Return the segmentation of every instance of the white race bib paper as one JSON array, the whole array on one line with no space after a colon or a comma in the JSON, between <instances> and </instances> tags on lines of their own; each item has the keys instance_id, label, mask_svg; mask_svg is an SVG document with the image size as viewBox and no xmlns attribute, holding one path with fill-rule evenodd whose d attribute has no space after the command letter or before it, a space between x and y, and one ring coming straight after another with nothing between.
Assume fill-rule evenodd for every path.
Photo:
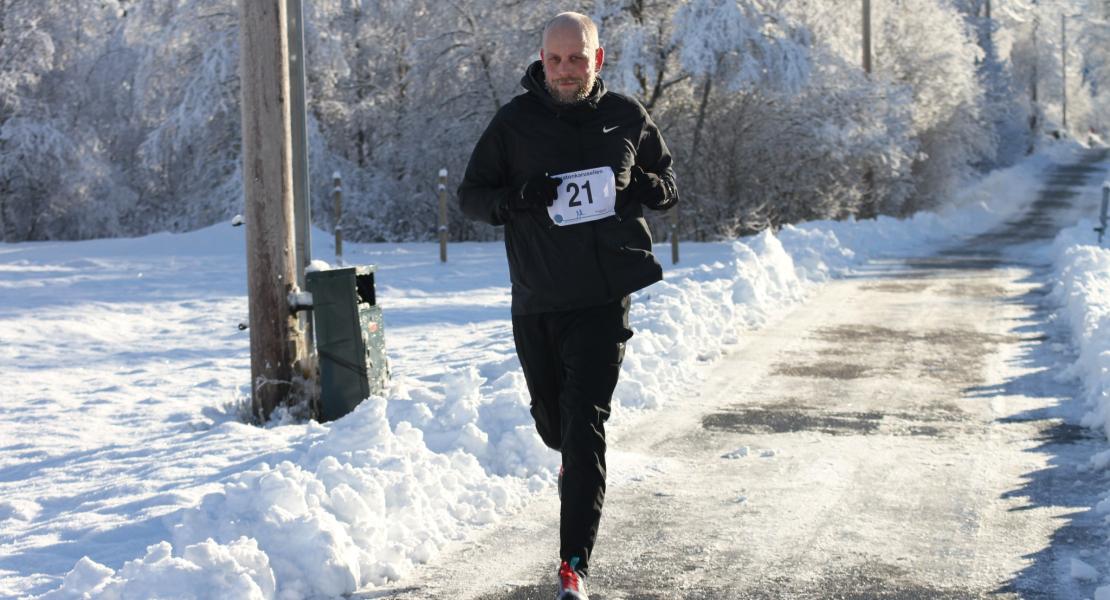
<instances>
[{"instance_id":1,"label":"white race bib paper","mask_svg":"<svg viewBox=\"0 0 1110 600\"><path fill-rule=\"evenodd\" d=\"M549 215L556 225L567 226L601 219L615 214L616 184L614 172L609 166L595 168L552 176L562 180L557 197L552 206L548 208Z\"/></svg>"}]
</instances>

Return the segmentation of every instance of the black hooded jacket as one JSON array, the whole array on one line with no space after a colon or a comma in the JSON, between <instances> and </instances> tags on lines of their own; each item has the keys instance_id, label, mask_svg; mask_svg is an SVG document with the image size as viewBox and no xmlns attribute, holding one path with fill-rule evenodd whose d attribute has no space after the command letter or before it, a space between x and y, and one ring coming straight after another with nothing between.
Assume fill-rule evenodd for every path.
<instances>
[{"instance_id":1,"label":"black hooded jacket","mask_svg":"<svg viewBox=\"0 0 1110 600\"><path fill-rule=\"evenodd\" d=\"M600 77L588 98L571 106L557 104L545 87L542 64L538 61L529 66L521 82L527 92L517 96L498 111L476 145L458 191L460 207L467 217L504 227L512 290L512 313L516 315L576 309L610 302L662 279L662 268L651 251L651 236L642 212L642 203L624 193L634 164L662 178L665 200L652 207L663 211L678 202L669 152L655 125L638 101L606 90ZM520 193L525 181L538 174L564 173L609 165L616 176L617 214L603 219L564 227L554 225L544 208L525 212L507 210L509 198Z\"/></svg>"}]
</instances>

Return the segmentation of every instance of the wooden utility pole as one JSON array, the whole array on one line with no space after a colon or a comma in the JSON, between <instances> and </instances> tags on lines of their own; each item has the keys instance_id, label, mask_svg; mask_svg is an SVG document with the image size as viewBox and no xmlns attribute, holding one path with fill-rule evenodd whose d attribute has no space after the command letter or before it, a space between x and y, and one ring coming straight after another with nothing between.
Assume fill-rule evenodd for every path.
<instances>
[{"instance_id":1,"label":"wooden utility pole","mask_svg":"<svg viewBox=\"0 0 1110 600\"><path fill-rule=\"evenodd\" d=\"M991 0L985 0L985 15L987 31L986 32L986 37L988 49L988 53L987 60L994 60L993 34L993 25L991 9Z\"/></svg>"},{"instance_id":2,"label":"wooden utility pole","mask_svg":"<svg viewBox=\"0 0 1110 600\"><path fill-rule=\"evenodd\" d=\"M239 0L240 32L241 121L245 202L252 388L252 410L255 418L265 420L277 406L292 404L301 391L294 383L304 365L305 350L296 317L290 309L289 296L297 280L294 251L292 155L288 50L286 34L287 18L285 0Z\"/></svg>"},{"instance_id":3,"label":"wooden utility pole","mask_svg":"<svg viewBox=\"0 0 1110 600\"><path fill-rule=\"evenodd\" d=\"M1038 34L1040 22L1039 12L1037 8L1037 0L1033 0L1034 14L1031 35L1031 40L1033 51L1033 58L1030 76L1030 102L1031 100L1029 123L1031 136L1027 154L1032 154L1035 150L1037 133L1039 126L1038 94L1039 66Z\"/></svg>"},{"instance_id":4,"label":"wooden utility pole","mask_svg":"<svg viewBox=\"0 0 1110 600\"><path fill-rule=\"evenodd\" d=\"M872 72L871 15L871 7L870 0L862 0L862 67L869 76ZM874 172L869 166L864 172L863 191L863 201L858 216L862 218L875 219L878 215L878 204L875 197Z\"/></svg>"},{"instance_id":5,"label":"wooden utility pole","mask_svg":"<svg viewBox=\"0 0 1110 600\"><path fill-rule=\"evenodd\" d=\"M1062 12L1060 16L1061 24L1061 54L1062 76L1062 125L1063 133L1067 133L1068 129L1067 116L1067 46L1066 23L1066 16Z\"/></svg>"},{"instance_id":6,"label":"wooden utility pole","mask_svg":"<svg viewBox=\"0 0 1110 600\"><path fill-rule=\"evenodd\" d=\"M441 262L447 262L448 223L447 198L447 178L448 172L446 168L442 168L439 172L437 189L439 198L439 219L438 230L440 246L440 256Z\"/></svg>"},{"instance_id":7,"label":"wooden utility pole","mask_svg":"<svg viewBox=\"0 0 1110 600\"><path fill-rule=\"evenodd\" d=\"M872 72L871 35L871 9L870 0L862 0L862 63L864 71L869 74Z\"/></svg>"}]
</instances>

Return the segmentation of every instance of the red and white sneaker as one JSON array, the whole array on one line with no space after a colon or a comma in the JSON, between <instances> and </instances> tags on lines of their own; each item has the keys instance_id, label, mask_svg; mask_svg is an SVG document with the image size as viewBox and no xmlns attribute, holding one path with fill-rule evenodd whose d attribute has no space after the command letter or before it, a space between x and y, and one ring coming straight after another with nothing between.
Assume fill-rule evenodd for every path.
<instances>
[{"instance_id":1,"label":"red and white sneaker","mask_svg":"<svg viewBox=\"0 0 1110 600\"><path fill-rule=\"evenodd\" d=\"M560 585L558 594L555 600L588 600L585 583L585 579L570 563L562 562L558 573ZM577 556L571 560L576 565L578 561Z\"/></svg>"}]
</instances>

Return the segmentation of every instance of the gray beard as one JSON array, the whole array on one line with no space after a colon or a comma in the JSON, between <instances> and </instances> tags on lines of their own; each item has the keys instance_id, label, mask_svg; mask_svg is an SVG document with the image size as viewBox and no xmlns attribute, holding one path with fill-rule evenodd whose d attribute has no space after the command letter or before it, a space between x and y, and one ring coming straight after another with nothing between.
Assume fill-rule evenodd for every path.
<instances>
[{"instance_id":1,"label":"gray beard","mask_svg":"<svg viewBox=\"0 0 1110 600\"><path fill-rule=\"evenodd\" d=\"M550 95L558 105L572 105L580 102L586 99L592 90L596 80L596 75L591 77L581 86L570 92L563 92L551 86L545 79L544 84Z\"/></svg>"}]
</instances>

